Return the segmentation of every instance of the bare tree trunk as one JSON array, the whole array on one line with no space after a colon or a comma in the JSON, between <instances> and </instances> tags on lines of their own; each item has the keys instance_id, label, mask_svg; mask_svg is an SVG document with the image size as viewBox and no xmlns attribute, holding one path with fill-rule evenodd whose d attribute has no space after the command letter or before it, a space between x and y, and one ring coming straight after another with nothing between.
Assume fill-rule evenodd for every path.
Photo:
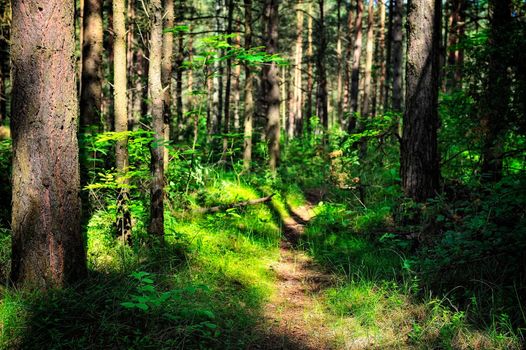
<instances>
[{"instance_id":1,"label":"bare tree trunk","mask_svg":"<svg viewBox=\"0 0 526 350\"><path fill-rule=\"evenodd\" d=\"M374 50L374 4L373 0L369 0L368 7L368 21L367 34L366 53L366 57L364 77L364 93L363 98L362 109L361 113L363 118L368 118L370 114L371 96L371 88L372 70Z\"/></svg>"},{"instance_id":2,"label":"bare tree trunk","mask_svg":"<svg viewBox=\"0 0 526 350\"><path fill-rule=\"evenodd\" d=\"M148 87L151 104L152 124L152 128L154 140L150 146L151 156L151 175L152 175L150 196L151 195L149 232L163 242L164 237L164 160L163 162L164 154L162 144L164 137L163 102L163 89L161 81L162 41L162 34L163 28L161 0L150 0L149 14L150 18L149 64L148 79Z\"/></svg>"},{"instance_id":3,"label":"bare tree trunk","mask_svg":"<svg viewBox=\"0 0 526 350\"><path fill-rule=\"evenodd\" d=\"M337 65L337 78L336 97L336 101L337 119L341 128L343 124L343 68L342 45L342 41L341 18L341 4L342 0L337 0L337 41L336 45Z\"/></svg>"},{"instance_id":4,"label":"bare tree trunk","mask_svg":"<svg viewBox=\"0 0 526 350\"><path fill-rule=\"evenodd\" d=\"M253 91L253 73L250 66L247 62L245 65L245 84L244 88L245 94L245 104L244 127L244 142L243 165L244 171L249 171L250 169L252 157L252 136L254 112ZM250 49L252 42L252 0L244 0L245 12L245 49Z\"/></svg>"},{"instance_id":5,"label":"bare tree trunk","mask_svg":"<svg viewBox=\"0 0 526 350\"><path fill-rule=\"evenodd\" d=\"M226 156L228 148L228 137L225 135L228 134L230 130L230 124L231 114L230 107L232 75L232 59L227 57L226 64L226 77L224 100L224 107L223 142L223 146L222 159L226 161ZM228 0L227 29L227 35L230 35L232 32L233 16L234 8L234 0ZM228 36L227 41L232 46L232 40Z\"/></svg>"},{"instance_id":6,"label":"bare tree trunk","mask_svg":"<svg viewBox=\"0 0 526 350\"><path fill-rule=\"evenodd\" d=\"M404 10L403 0L393 0L396 2L394 8L393 16L392 45L392 56L393 78L392 107L395 112L402 112L402 73L403 51L402 43L403 41L403 28L402 24L403 20L403 8Z\"/></svg>"},{"instance_id":7,"label":"bare tree trunk","mask_svg":"<svg viewBox=\"0 0 526 350\"><path fill-rule=\"evenodd\" d=\"M12 43L11 50L13 81L13 106L11 123L13 154L12 234L13 238L11 279L15 284L46 288L61 287L70 282L82 279L87 273L86 258L80 224L81 216L79 190L80 186L77 135L78 109L75 62L74 2L54 0L38 3L28 0L13 1Z\"/></svg>"},{"instance_id":8,"label":"bare tree trunk","mask_svg":"<svg viewBox=\"0 0 526 350\"><path fill-rule=\"evenodd\" d=\"M240 115L239 111L240 107L240 85L241 69L241 65L238 64L234 67L232 76L233 76L232 90L233 98L233 103L234 117L233 126L235 131L238 132L240 128ZM240 36L241 35L237 34L235 40L235 44L236 48L241 48L241 41Z\"/></svg>"},{"instance_id":9,"label":"bare tree trunk","mask_svg":"<svg viewBox=\"0 0 526 350\"><path fill-rule=\"evenodd\" d=\"M377 61L380 68L378 80L378 97L377 101L381 106L381 111L384 111L386 107L384 103L385 99L384 97L385 93L386 69L385 37L385 28L386 10L384 0L378 2L378 7L380 22L378 37L378 50Z\"/></svg>"},{"instance_id":10,"label":"bare tree trunk","mask_svg":"<svg viewBox=\"0 0 526 350\"><path fill-rule=\"evenodd\" d=\"M345 68L344 66L345 77L344 82L345 88L343 104L343 109L345 113L349 113L350 109L351 83L351 71L352 57L353 39L352 35L354 26L352 6L349 5L348 9L347 28L347 41L345 57ZM346 125L348 121L344 120L342 126L344 130Z\"/></svg>"},{"instance_id":11,"label":"bare tree trunk","mask_svg":"<svg viewBox=\"0 0 526 350\"><path fill-rule=\"evenodd\" d=\"M465 15L466 5L464 0L450 0L449 3L450 8L449 23L449 36L448 45L450 49L448 57L448 64L450 73L448 78L450 87L455 88L459 88L462 80L462 69L464 58L463 48L459 44L463 39L465 35L465 22L466 20Z\"/></svg>"},{"instance_id":12,"label":"bare tree trunk","mask_svg":"<svg viewBox=\"0 0 526 350\"><path fill-rule=\"evenodd\" d=\"M394 2L397 0L389 0L389 11L387 36L386 51L385 61L387 65L385 72L385 83L384 87L385 91L383 95L383 100L382 102L385 110L391 109L390 100L390 95L392 83L393 70L392 57L393 38Z\"/></svg>"},{"instance_id":13,"label":"bare tree trunk","mask_svg":"<svg viewBox=\"0 0 526 350\"><path fill-rule=\"evenodd\" d=\"M307 93L306 113L304 122L306 122L307 126L307 131L310 132L311 125L312 109L312 102L313 80L313 67L312 63L313 57L313 12L312 5L309 1L308 8L308 21L307 19L308 26L308 35L307 58L307 88L306 95Z\"/></svg>"},{"instance_id":14,"label":"bare tree trunk","mask_svg":"<svg viewBox=\"0 0 526 350\"><path fill-rule=\"evenodd\" d=\"M164 92L163 99L163 103L164 141L166 145L170 140L171 110L171 88L173 59L174 39L173 32L168 31L163 34L162 55L161 80ZM164 0L164 28L169 29L174 27L174 0ZM163 157L163 163L164 172L168 171L169 157L168 147L163 147L164 154Z\"/></svg>"},{"instance_id":15,"label":"bare tree trunk","mask_svg":"<svg viewBox=\"0 0 526 350\"><path fill-rule=\"evenodd\" d=\"M272 62L271 64L264 67L264 71L267 95L266 97L267 103L267 127L266 131L269 153L269 165L270 171L274 174L276 173L280 155L280 93L278 79L279 71L276 63ZM278 39L278 23L279 17L278 12L279 4L279 0L266 0L265 9L265 20L267 28L267 40L266 51L271 55L277 53Z\"/></svg>"},{"instance_id":16,"label":"bare tree trunk","mask_svg":"<svg viewBox=\"0 0 526 350\"><path fill-rule=\"evenodd\" d=\"M509 111L510 81L507 70L507 52L501 48L505 46L509 31L508 28L511 22L511 0L491 0L489 3L490 15L490 29L489 44L491 48L489 58L489 69L488 73L486 94L484 104L485 109L482 113L481 125L484 132L484 136L482 154L482 177L484 181L497 182L502 178L503 166L503 161L502 156L504 143L503 139L506 122Z\"/></svg>"},{"instance_id":17,"label":"bare tree trunk","mask_svg":"<svg viewBox=\"0 0 526 350\"><path fill-rule=\"evenodd\" d=\"M404 116L404 125L401 148L401 170L402 186L406 195L417 201L424 201L435 196L439 189L439 182L440 174L437 142L438 118L439 62L441 7L441 0L412 0L408 15L407 69L406 75L407 87L407 104Z\"/></svg>"},{"instance_id":18,"label":"bare tree trunk","mask_svg":"<svg viewBox=\"0 0 526 350\"><path fill-rule=\"evenodd\" d=\"M220 132L221 128L223 109L223 74L224 70L222 62L217 59L214 64L214 69L216 73L213 78L213 86L214 90L212 104L212 114L213 118L212 123L212 135ZM219 35L223 30L223 0L216 0L216 30Z\"/></svg>"},{"instance_id":19,"label":"bare tree trunk","mask_svg":"<svg viewBox=\"0 0 526 350\"><path fill-rule=\"evenodd\" d=\"M128 131L127 99L127 73L126 24L125 18L126 14L126 9L124 0L113 1L113 16L114 46L113 50L114 56L114 128L116 132L125 133ZM128 181L126 175L129 166L128 153L128 137L126 135L117 141L116 148L116 169L119 177L118 181L121 187L117 200L117 230L119 235L129 241L131 237L131 219L128 207L129 198L128 185Z\"/></svg>"},{"instance_id":20,"label":"bare tree trunk","mask_svg":"<svg viewBox=\"0 0 526 350\"><path fill-rule=\"evenodd\" d=\"M356 115L354 114L358 112L359 79L361 54L362 48L362 22L364 5L363 4L363 0L357 0L357 7L356 18L354 28L353 63L352 61L351 80L351 92L350 96L351 114L348 129L351 133L356 126Z\"/></svg>"},{"instance_id":21,"label":"bare tree trunk","mask_svg":"<svg viewBox=\"0 0 526 350\"><path fill-rule=\"evenodd\" d=\"M329 126L328 106L327 97L327 84L324 59L325 59L327 45L326 40L325 27L324 0L318 0L319 11L318 28L317 27L318 35L318 48L316 57L317 79L317 115L320 119L325 130L327 130Z\"/></svg>"},{"instance_id":22,"label":"bare tree trunk","mask_svg":"<svg viewBox=\"0 0 526 350\"><path fill-rule=\"evenodd\" d=\"M303 92L302 87L303 42L303 25L304 19L302 1L298 0L295 7L296 13L296 32L295 55L295 63L293 71L294 72L293 101L294 108L292 112L292 120L288 122L294 124L290 125L289 123L289 137L293 138L298 131L301 131L302 119Z\"/></svg>"}]
</instances>

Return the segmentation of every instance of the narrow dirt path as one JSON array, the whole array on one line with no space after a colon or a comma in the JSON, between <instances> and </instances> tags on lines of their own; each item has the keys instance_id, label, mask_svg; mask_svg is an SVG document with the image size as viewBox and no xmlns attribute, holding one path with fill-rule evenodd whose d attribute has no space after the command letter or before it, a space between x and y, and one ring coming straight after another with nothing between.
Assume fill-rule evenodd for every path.
<instances>
[{"instance_id":1,"label":"narrow dirt path","mask_svg":"<svg viewBox=\"0 0 526 350\"><path fill-rule=\"evenodd\" d=\"M329 349L333 348L330 331L325 325L319 314L314 311L316 307L315 295L321 290L334 282L334 276L323 272L321 268L307 255L295 247L304 231L304 226L314 217L313 204L309 203L292 211L291 217L284 220L284 236L280 249L280 260L269 267L275 271L278 280L277 292L270 301L265 310L266 326L265 333L267 337L264 343L257 348L264 349Z\"/></svg>"}]
</instances>

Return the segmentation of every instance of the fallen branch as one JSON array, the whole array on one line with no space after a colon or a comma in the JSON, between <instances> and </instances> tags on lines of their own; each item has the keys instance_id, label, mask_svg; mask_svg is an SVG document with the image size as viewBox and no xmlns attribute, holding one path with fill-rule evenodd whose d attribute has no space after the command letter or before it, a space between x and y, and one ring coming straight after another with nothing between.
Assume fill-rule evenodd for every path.
<instances>
[{"instance_id":1,"label":"fallen branch","mask_svg":"<svg viewBox=\"0 0 526 350\"><path fill-rule=\"evenodd\" d=\"M246 206L259 204L262 203L269 202L275 194L268 195L269 196L252 200L249 200L230 204L226 204L212 207L204 208L198 208L193 211L200 214L215 213L228 210L228 209L244 207Z\"/></svg>"}]
</instances>

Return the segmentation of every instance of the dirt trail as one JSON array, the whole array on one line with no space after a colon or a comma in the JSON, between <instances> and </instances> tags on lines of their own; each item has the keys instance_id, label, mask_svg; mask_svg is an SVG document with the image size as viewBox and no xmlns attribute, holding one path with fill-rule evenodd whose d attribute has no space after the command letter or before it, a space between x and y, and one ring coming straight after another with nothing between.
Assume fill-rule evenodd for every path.
<instances>
[{"instance_id":1,"label":"dirt trail","mask_svg":"<svg viewBox=\"0 0 526 350\"><path fill-rule=\"evenodd\" d=\"M265 309L266 327L264 331L268 335L264 343L259 345L258 349L329 349L333 348L330 331L314 310L316 306L315 295L321 290L334 282L334 276L323 272L321 268L308 256L300 250L294 249L304 231L304 225L314 217L313 205L309 203L292 211L291 217L284 220L284 234L285 238L280 247L280 260L269 267L275 271L278 281L277 292Z\"/></svg>"}]
</instances>

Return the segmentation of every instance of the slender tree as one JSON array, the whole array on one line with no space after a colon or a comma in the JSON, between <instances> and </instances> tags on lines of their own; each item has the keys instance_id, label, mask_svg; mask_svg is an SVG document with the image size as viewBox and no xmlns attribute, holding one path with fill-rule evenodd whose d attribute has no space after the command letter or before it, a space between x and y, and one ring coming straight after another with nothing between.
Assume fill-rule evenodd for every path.
<instances>
[{"instance_id":1,"label":"slender tree","mask_svg":"<svg viewBox=\"0 0 526 350\"><path fill-rule=\"evenodd\" d=\"M357 0L356 17L354 25L353 46L353 56L351 74L351 91L350 96L351 118L348 127L349 131L353 131L356 126L356 117L355 115L358 111L359 80L361 54L362 48L362 22L364 6L363 0Z\"/></svg>"},{"instance_id":2,"label":"slender tree","mask_svg":"<svg viewBox=\"0 0 526 350\"><path fill-rule=\"evenodd\" d=\"M371 110L372 90L371 84L372 76L373 61L374 49L374 0L369 0L368 7L368 22L367 31L366 54L365 62L364 83L364 88L362 108L361 113L364 118L368 118Z\"/></svg>"},{"instance_id":3,"label":"slender tree","mask_svg":"<svg viewBox=\"0 0 526 350\"><path fill-rule=\"evenodd\" d=\"M441 0L412 0L409 7L408 18L407 66L406 77L407 84L406 99L406 111L404 115L403 132L401 148L401 170L402 186L406 195L417 201L422 201L435 196L438 190L440 173L439 166L439 158L437 146L438 113L439 63L441 7Z\"/></svg>"},{"instance_id":4,"label":"slender tree","mask_svg":"<svg viewBox=\"0 0 526 350\"><path fill-rule=\"evenodd\" d=\"M115 131L124 134L117 140L116 149L116 169L119 175L119 179L120 189L117 200L117 227L118 233L125 239L129 241L131 237L131 217L128 207L129 197L127 173L129 165L128 152L128 138L126 134L128 130L127 99L127 73L126 24L126 8L124 0L115 0L113 3L113 28L114 34L113 49L114 93L114 127Z\"/></svg>"},{"instance_id":5,"label":"slender tree","mask_svg":"<svg viewBox=\"0 0 526 350\"><path fill-rule=\"evenodd\" d=\"M278 78L279 72L276 61L264 67L263 73L265 78L266 88L267 96L266 94L267 109L266 113L267 117L267 126L266 130L269 153L269 166L272 173L276 172L280 156L280 94ZM279 0L266 0L265 9L265 20L267 32L267 38L266 51L271 55L277 53L278 39L278 24L279 16L278 12L279 4Z\"/></svg>"},{"instance_id":6,"label":"slender tree","mask_svg":"<svg viewBox=\"0 0 526 350\"><path fill-rule=\"evenodd\" d=\"M343 123L343 69L344 67L343 62L342 41L341 18L341 6L342 0L337 0L337 37L336 48L337 68L336 77L337 81L336 94L336 101L337 119L341 127Z\"/></svg>"},{"instance_id":7,"label":"slender tree","mask_svg":"<svg viewBox=\"0 0 526 350\"><path fill-rule=\"evenodd\" d=\"M67 283L83 278L86 274L86 259L80 225L79 166L77 136L77 94L75 64L74 2L59 0L40 2L29 0L18 0L13 2L12 44L11 50L13 81L13 110L11 124L13 143L13 163L12 230L13 238L11 279L15 284L37 287L60 287Z\"/></svg>"},{"instance_id":8,"label":"slender tree","mask_svg":"<svg viewBox=\"0 0 526 350\"><path fill-rule=\"evenodd\" d=\"M293 88L291 110L288 127L288 136L291 140L296 133L298 124L301 122L302 116L302 71L303 49L303 27L304 17L302 7L302 0L297 0L295 5L296 17L296 35L293 72L294 72L293 83Z\"/></svg>"},{"instance_id":9,"label":"slender tree","mask_svg":"<svg viewBox=\"0 0 526 350\"><path fill-rule=\"evenodd\" d=\"M384 0L380 0L378 2L379 22L378 38L377 61L377 65L379 66L378 81L378 103L381 104L382 110L386 109L384 103L385 100L384 96L386 92L385 90L386 74L386 64L385 31L386 9L385 5Z\"/></svg>"},{"instance_id":10,"label":"slender tree","mask_svg":"<svg viewBox=\"0 0 526 350\"><path fill-rule=\"evenodd\" d=\"M393 77L392 100L392 107L394 111L401 112L402 110L402 73L403 51L402 42L403 44L403 11L404 9L403 0L394 0L395 2L393 15L392 36L392 42L391 46L392 50L392 65Z\"/></svg>"},{"instance_id":11,"label":"slender tree","mask_svg":"<svg viewBox=\"0 0 526 350\"><path fill-rule=\"evenodd\" d=\"M162 144L164 139L163 96L163 89L161 79L162 57L162 33L163 31L162 8L161 0L150 0L149 12L150 22L149 59L148 84L148 88L151 104L152 126L153 135L154 139L150 146L151 158L151 175L152 177L150 191L150 219L149 230L150 234L154 235L162 241L164 237L164 153Z\"/></svg>"},{"instance_id":12,"label":"slender tree","mask_svg":"<svg viewBox=\"0 0 526 350\"><path fill-rule=\"evenodd\" d=\"M252 158L252 139L253 123L254 111L253 88L253 74L252 69L247 62L245 65L245 84L244 88L245 98L244 132L244 141L243 164L244 170L249 172ZM245 12L245 49L248 50L252 47L252 0L244 0Z\"/></svg>"},{"instance_id":13,"label":"slender tree","mask_svg":"<svg viewBox=\"0 0 526 350\"><path fill-rule=\"evenodd\" d=\"M167 143L170 141L171 109L171 95L173 58L174 42L174 38L173 31L169 30L174 27L174 0L164 0L164 27L166 30L163 35L162 50L161 77L161 81L164 93L163 96L163 112L164 134L164 142ZM164 162L163 166L165 173L168 169L168 164L169 158L168 147L163 147L164 153L163 158Z\"/></svg>"},{"instance_id":14,"label":"slender tree","mask_svg":"<svg viewBox=\"0 0 526 350\"><path fill-rule=\"evenodd\" d=\"M325 7L324 0L318 0L319 16L317 24L318 24L317 33L318 31L318 43L316 59L317 83L317 93L316 97L317 115L322 123L323 127L327 130L329 126L328 104L327 95L328 95L327 88L327 80L325 66L325 59L327 47L325 28Z\"/></svg>"},{"instance_id":15,"label":"slender tree","mask_svg":"<svg viewBox=\"0 0 526 350\"><path fill-rule=\"evenodd\" d=\"M313 63L312 65L313 57L313 12L312 5L309 1L307 15L308 16L307 23L308 32L307 35L307 77L306 96L306 109L305 118L304 122L306 122L308 131L311 131L310 128L312 113L312 103L313 81Z\"/></svg>"}]
</instances>

